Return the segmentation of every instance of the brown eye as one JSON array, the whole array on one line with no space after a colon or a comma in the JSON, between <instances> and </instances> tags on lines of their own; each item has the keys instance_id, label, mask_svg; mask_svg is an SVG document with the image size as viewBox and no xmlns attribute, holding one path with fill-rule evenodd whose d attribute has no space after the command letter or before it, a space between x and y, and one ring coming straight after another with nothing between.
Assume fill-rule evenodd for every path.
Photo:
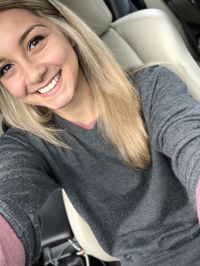
<instances>
[{"instance_id":1,"label":"brown eye","mask_svg":"<svg viewBox=\"0 0 200 266\"><path fill-rule=\"evenodd\" d=\"M12 66L12 64L8 64L4 66L0 69L0 77L3 77L9 70Z\"/></svg>"},{"instance_id":2,"label":"brown eye","mask_svg":"<svg viewBox=\"0 0 200 266\"><path fill-rule=\"evenodd\" d=\"M37 48L37 45L45 38L42 36L37 36L35 37L30 41L28 45L28 49L31 50L35 48L36 46Z\"/></svg>"}]
</instances>

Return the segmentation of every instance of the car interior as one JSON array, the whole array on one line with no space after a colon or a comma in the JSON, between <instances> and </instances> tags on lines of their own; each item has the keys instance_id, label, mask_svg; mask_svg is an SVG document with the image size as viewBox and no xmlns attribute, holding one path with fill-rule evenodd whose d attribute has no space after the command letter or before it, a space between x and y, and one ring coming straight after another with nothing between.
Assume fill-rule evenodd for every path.
<instances>
[{"instance_id":1,"label":"car interior","mask_svg":"<svg viewBox=\"0 0 200 266\"><path fill-rule=\"evenodd\" d=\"M161 0L128 1L116 0L111 1L105 0L61 0L62 3L71 9L87 23L109 48L117 60L124 69L146 65L160 64L165 66L174 71L187 84L189 92L195 99L200 100L200 69L198 63L198 56L189 40L180 20L174 12L167 6L167 1ZM58 190L51 195L41 210L41 216L43 221L42 238L43 260L40 265L63 265L55 263L61 259L66 258L70 252L70 246L74 246L76 251L81 255L88 255L98 259L102 264L93 261L90 265L120 265L119 261L105 252L98 242L89 226L78 213L73 206L64 190ZM84 264L62 264L65 265L89 265L86 256Z\"/></svg>"}]
</instances>

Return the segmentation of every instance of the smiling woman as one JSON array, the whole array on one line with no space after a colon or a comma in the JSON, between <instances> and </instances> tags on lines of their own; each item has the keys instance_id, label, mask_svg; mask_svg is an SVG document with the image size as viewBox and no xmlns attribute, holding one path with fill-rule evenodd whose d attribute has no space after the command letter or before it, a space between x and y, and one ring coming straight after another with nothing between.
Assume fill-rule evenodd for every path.
<instances>
[{"instance_id":1,"label":"smiling woman","mask_svg":"<svg viewBox=\"0 0 200 266\"><path fill-rule=\"evenodd\" d=\"M112 141L126 161L142 167L148 165L149 159L147 144L147 138L139 112L139 103L137 93L125 76L121 69L101 42L92 31L68 9L57 1L35 1L30 12L30 1L21 1L17 3L13 1L1 1L0 6L2 21L6 21L5 26L0 33L6 36L1 48L3 55L8 54L1 66L2 77L1 82L4 87L0 101L2 112L8 124L31 132L55 144L62 145L56 136L57 130L51 128L47 123L51 119L52 111L69 120L84 123L88 123L98 118L99 127L104 135ZM128 130L125 134L121 132L119 125L123 125L126 120L126 126L133 130ZM53 90L46 92L52 85L52 80L60 79ZM124 114L118 113L117 119L113 119L121 105ZM129 143L133 143L134 149L130 149ZM137 126L132 125L133 117ZM15 25L19 25L17 32ZM43 127L39 122L43 120ZM127 105L130 100L133 104ZM17 51L14 55L12 50ZM13 19L8 20L7 16ZM38 119L34 118L39 115Z\"/></svg>"},{"instance_id":2,"label":"smiling woman","mask_svg":"<svg viewBox=\"0 0 200 266\"><path fill-rule=\"evenodd\" d=\"M79 70L78 60L75 52L72 46L64 34L57 29L53 24L24 10L15 9L11 9L0 14L0 21L6 21L5 25L0 32L2 37L6 28L7 33L3 39L0 50L0 54L5 56L1 61L0 71L1 75L1 84L7 89L11 95L25 103L47 107L58 112L64 113L64 108L72 106L80 106L81 102L75 102L80 98L74 95L81 93L83 94L91 91L82 85L86 84L88 88L87 82L81 81L86 78L81 73L81 69ZM17 30L14 25L18 25ZM66 109L66 114L68 113Z\"/></svg>"},{"instance_id":3,"label":"smiling woman","mask_svg":"<svg viewBox=\"0 0 200 266\"><path fill-rule=\"evenodd\" d=\"M122 266L199 265L200 259L199 249L200 239L200 230L197 218L200 198L200 153L200 105L188 95L185 85L175 74L160 66L155 66L127 75L121 68L101 41L76 15L57 0L0 0L0 34L1 38L0 55L0 105L3 115L10 127L0 139L0 265L13 266L32 265L40 255L40 239L41 225L39 210L50 193L58 187L64 188L73 204L80 214L88 223L105 251L120 260ZM12 238L12 244L7 240Z\"/></svg>"}]
</instances>

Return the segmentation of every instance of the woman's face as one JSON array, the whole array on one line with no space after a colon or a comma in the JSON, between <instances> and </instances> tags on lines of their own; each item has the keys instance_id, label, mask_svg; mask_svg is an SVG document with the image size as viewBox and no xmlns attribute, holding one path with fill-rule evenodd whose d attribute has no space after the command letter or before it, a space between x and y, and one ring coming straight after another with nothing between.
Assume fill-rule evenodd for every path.
<instances>
[{"instance_id":1,"label":"woman's face","mask_svg":"<svg viewBox=\"0 0 200 266\"><path fill-rule=\"evenodd\" d=\"M3 85L14 97L32 105L38 105L47 107L54 110L57 110L66 106L73 100L75 94L75 90L79 84L79 67L77 57L71 44L66 38L54 25L43 19L32 14L26 10L14 9L0 12L0 36L1 40L0 51L0 81Z\"/></svg>"}]
</instances>

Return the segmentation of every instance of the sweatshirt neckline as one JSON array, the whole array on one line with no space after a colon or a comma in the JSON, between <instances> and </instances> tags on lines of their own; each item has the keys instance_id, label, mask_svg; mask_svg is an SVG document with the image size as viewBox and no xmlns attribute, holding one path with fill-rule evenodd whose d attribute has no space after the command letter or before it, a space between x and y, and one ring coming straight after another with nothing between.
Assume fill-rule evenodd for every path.
<instances>
[{"instance_id":1,"label":"sweatshirt neckline","mask_svg":"<svg viewBox=\"0 0 200 266\"><path fill-rule=\"evenodd\" d=\"M96 131L97 127L97 119L94 120L89 123L85 124L84 124L77 122L73 122L65 119L61 117L56 114L53 114L52 120L56 122L62 128L69 128L69 127L73 129L82 131L87 132L89 132Z\"/></svg>"}]
</instances>

